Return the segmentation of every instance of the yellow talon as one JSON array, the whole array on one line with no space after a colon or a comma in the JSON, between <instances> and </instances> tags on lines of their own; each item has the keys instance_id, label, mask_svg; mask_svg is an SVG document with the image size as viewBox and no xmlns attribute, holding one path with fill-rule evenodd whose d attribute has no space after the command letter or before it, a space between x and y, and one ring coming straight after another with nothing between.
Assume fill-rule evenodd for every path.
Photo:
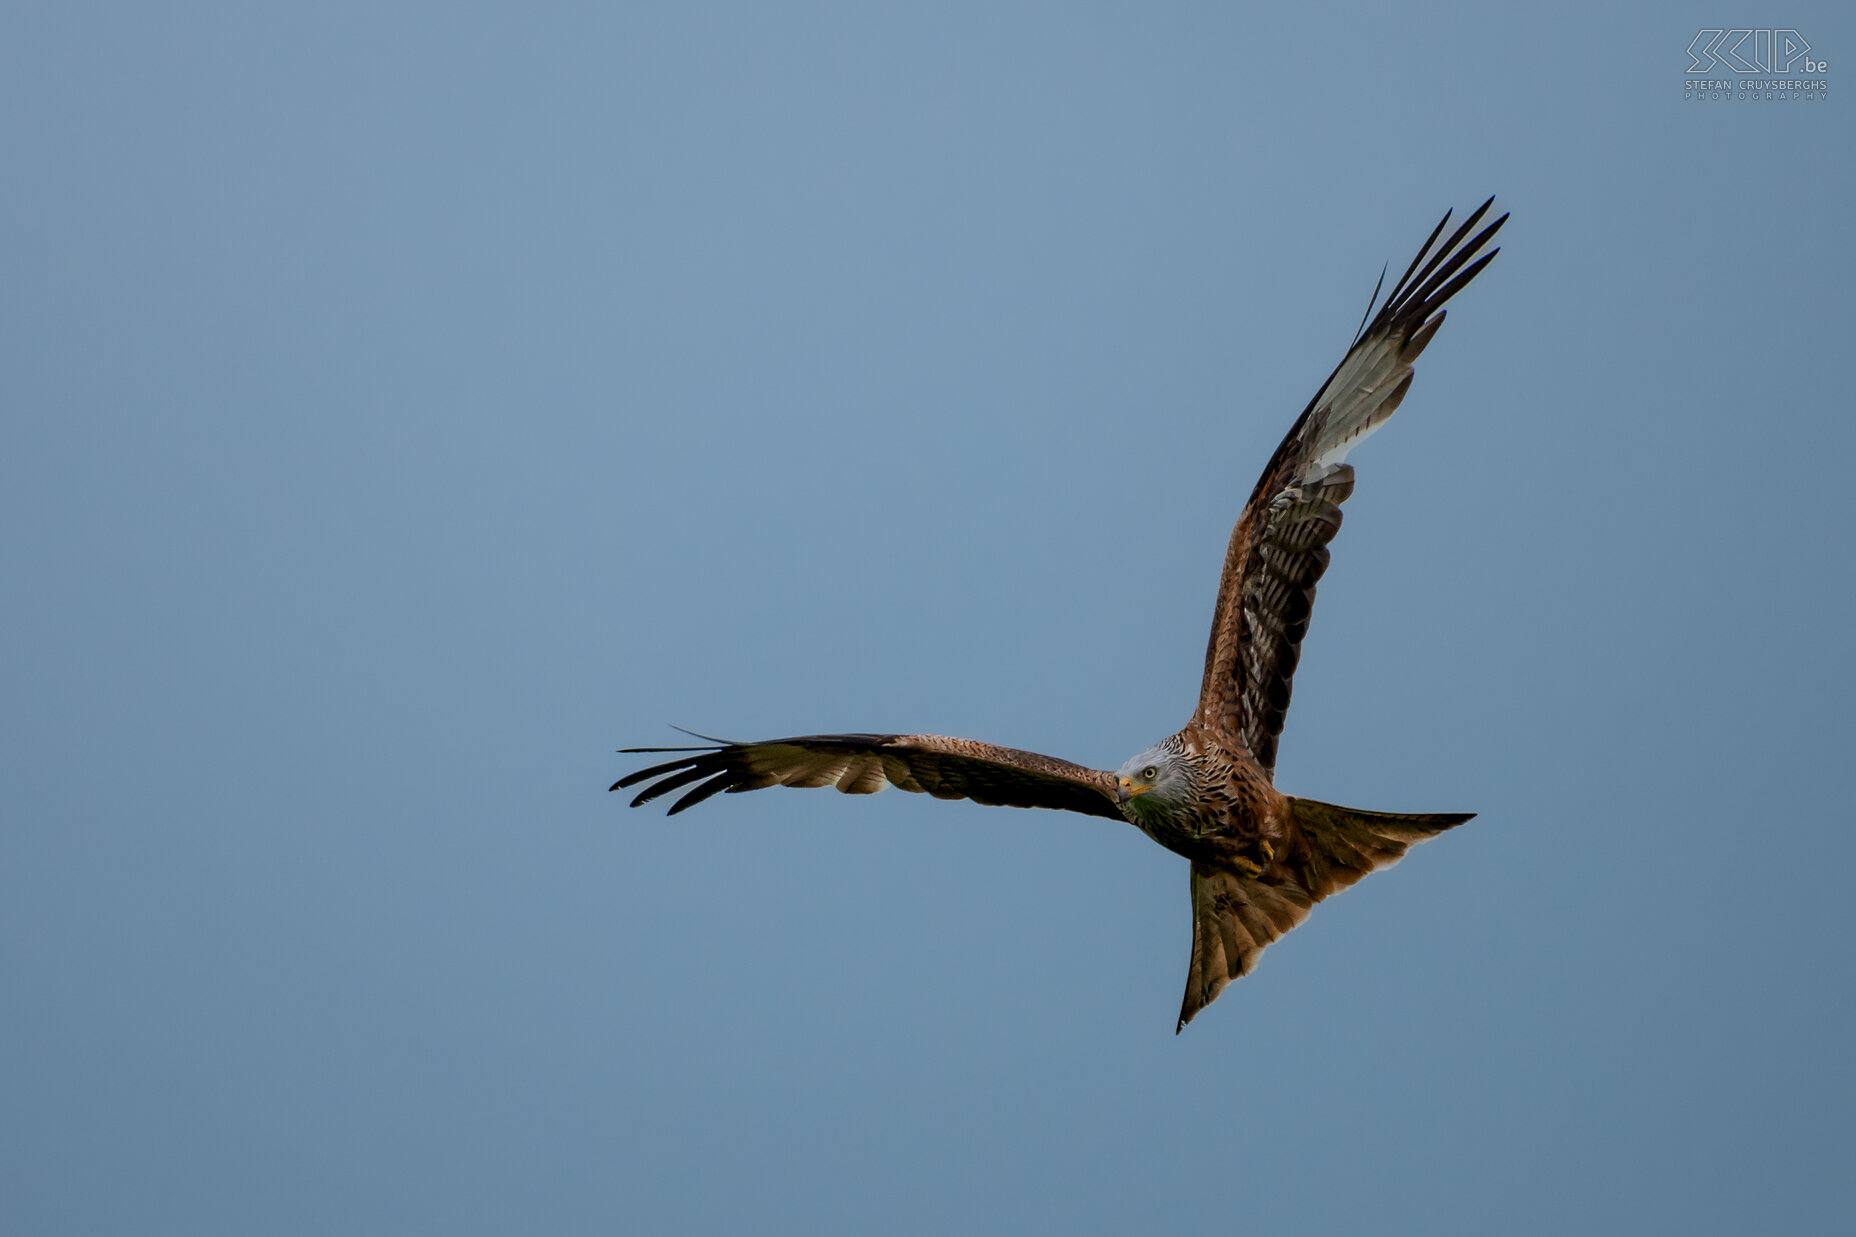
<instances>
[{"instance_id":1,"label":"yellow talon","mask_svg":"<svg viewBox=\"0 0 1856 1237\"><path fill-rule=\"evenodd\" d=\"M1273 847L1267 839L1260 840L1260 846L1266 862L1274 862L1275 854Z\"/></svg>"}]
</instances>

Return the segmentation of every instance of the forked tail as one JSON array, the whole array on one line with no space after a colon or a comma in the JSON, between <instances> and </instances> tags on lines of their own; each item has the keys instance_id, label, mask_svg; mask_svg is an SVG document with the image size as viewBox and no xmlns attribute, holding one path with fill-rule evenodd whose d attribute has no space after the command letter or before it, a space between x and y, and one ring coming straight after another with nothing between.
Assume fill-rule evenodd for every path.
<instances>
[{"instance_id":1,"label":"forked tail","mask_svg":"<svg viewBox=\"0 0 1856 1237\"><path fill-rule=\"evenodd\" d=\"M1411 846L1473 818L1473 814L1396 814L1355 810L1308 799L1290 798L1298 836L1262 870L1202 859L1192 864L1193 944L1186 989L1176 1030L1181 1028L1231 981L1249 972L1265 948L1304 920L1315 903L1351 885L1370 872L1397 862Z\"/></svg>"}]
</instances>

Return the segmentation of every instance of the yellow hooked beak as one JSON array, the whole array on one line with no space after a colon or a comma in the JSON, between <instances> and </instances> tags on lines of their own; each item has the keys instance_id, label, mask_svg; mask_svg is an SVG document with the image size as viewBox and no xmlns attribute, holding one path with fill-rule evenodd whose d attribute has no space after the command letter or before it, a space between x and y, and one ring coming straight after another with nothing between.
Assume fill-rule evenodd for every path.
<instances>
[{"instance_id":1,"label":"yellow hooked beak","mask_svg":"<svg viewBox=\"0 0 1856 1237\"><path fill-rule=\"evenodd\" d=\"M1120 802L1127 803L1132 797L1137 796L1151 789L1151 785L1144 785L1136 786L1130 778L1123 777L1119 779L1120 793L1118 797Z\"/></svg>"}]
</instances>

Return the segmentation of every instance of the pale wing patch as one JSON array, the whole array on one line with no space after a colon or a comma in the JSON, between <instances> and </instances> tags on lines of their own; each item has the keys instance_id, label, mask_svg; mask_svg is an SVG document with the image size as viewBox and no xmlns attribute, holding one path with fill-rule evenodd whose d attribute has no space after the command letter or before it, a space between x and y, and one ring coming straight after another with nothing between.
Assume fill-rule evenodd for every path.
<instances>
[{"instance_id":1,"label":"pale wing patch","mask_svg":"<svg viewBox=\"0 0 1856 1237\"><path fill-rule=\"evenodd\" d=\"M750 775L727 789L730 794L776 786L811 788L833 786L847 794L872 794L885 787L885 761L876 754L838 751L819 752L792 745L766 745L745 749L742 759Z\"/></svg>"},{"instance_id":2,"label":"pale wing patch","mask_svg":"<svg viewBox=\"0 0 1856 1237\"><path fill-rule=\"evenodd\" d=\"M902 790L913 793L924 793L925 789L915 778L904 760L898 757L885 756L882 761L883 771L889 783Z\"/></svg>"},{"instance_id":3,"label":"pale wing patch","mask_svg":"<svg viewBox=\"0 0 1856 1237\"><path fill-rule=\"evenodd\" d=\"M846 753L835 751L809 751L803 748L782 746L765 753L754 753L747 762L751 770L775 773L777 785L802 788L818 788L836 783L850 760Z\"/></svg>"},{"instance_id":4,"label":"pale wing patch","mask_svg":"<svg viewBox=\"0 0 1856 1237\"><path fill-rule=\"evenodd\" d=\"M1383 339L1356 348L1317 399L1314 421L1318 428L1312 446L1312 456L1303 473L1303 481L1318 480L1342 463L1352 448L1369 436L1395 412L1409 387L1413 373L1395 340Z\"/></svg>"},{"instance_id":5,"label":"pale wing patch","mask_svg":"<svg viewBox=\"0 0 1856 1237\"><path fill-rule=\"evenodd\" d=\"M835 783L840 791L849 794L871 794L881 791L886 784L883 760L873 755L865 755L851 759Z\"/></svg>"}]
</instances>

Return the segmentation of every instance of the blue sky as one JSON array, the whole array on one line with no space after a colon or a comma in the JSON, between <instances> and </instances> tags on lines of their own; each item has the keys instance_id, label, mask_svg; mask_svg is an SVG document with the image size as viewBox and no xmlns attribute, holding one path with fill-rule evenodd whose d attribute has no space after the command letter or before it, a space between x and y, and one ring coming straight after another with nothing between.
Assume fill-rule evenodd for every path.
<instances>
[{"instance_id":1,"label":"blue sky","mask_svg":"<svg viewBox=\"0 0 1856 1237\"><path fill-rule=\"evenodd\" d=\"M29 6L0 41L0 411L0 1227L11 1233L984 1231L1823 1232L1846 1212L1852 1074L1849 511L1852 150L1847 100L1684 102L1685 47L1721 20L1799 30L1844 90L1849 17L1821 3L1724 15L1678 4L1497 14L1423 5L1242 12L1221 5L637 5L518 10L459 6ZM1224 539L1269 451L1346 346L1382 262L1403 263L1440 213L1494 193L1512 214L1501 257L1455 305L1397 419L1352 456L1360 477L1305 646L1277 776L1287 791L1368 808L1481 815L1321 909L1175 1039L1188 940L1185 863L1111 821L931 801L782 791L715 800L672 821L606 794L626 745L674 741L668 722L745 739L829 729L963 733L1113 768L1191 711Z\"/></svg>"}]
</instances>

